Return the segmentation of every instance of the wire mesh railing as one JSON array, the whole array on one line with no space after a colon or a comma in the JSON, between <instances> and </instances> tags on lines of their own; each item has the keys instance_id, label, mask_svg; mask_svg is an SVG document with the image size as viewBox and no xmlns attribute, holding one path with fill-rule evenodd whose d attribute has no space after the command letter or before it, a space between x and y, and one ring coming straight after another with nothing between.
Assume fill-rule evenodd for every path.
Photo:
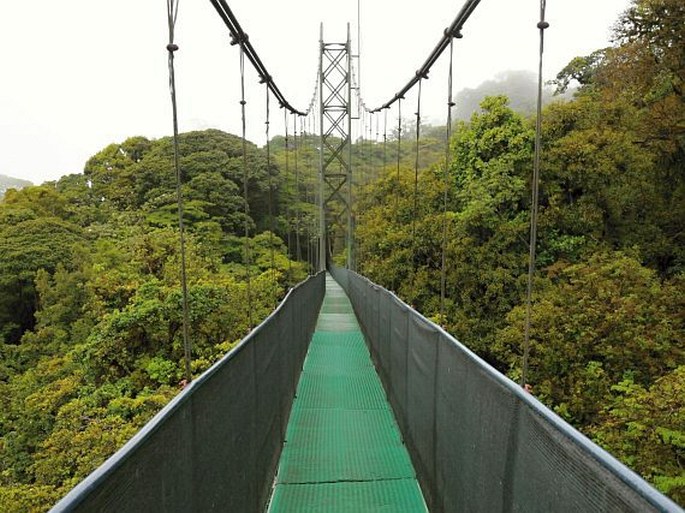
<instances>
[{"instance_id":1,"label":"wire mesh railing","mask_svg":"<svg viewBox=\"0 0 685 513\"><path fill-rule=\"evenodd\" d=\"M52 509L53 513L79 512L118 513L150 511L174 513L228 511L262 513L268 501L299 376L324 295L324 273L319 273L291 290L279 307L232 351L192 383L160 412L120 450L77 486Z\"/></svg>"},{"instance_id":2,"label":"wire mesh railing","mask_svg":"<svg viewBox=\"0 0 685 513\"><path fill-rule=\"evenodd\" d=\"M368 342L371 353L408 448L430 511L434 513L453 512L576 512L580 511L645 512L683 512L680 508L633 472L557 416L522 388L498 372L441 328L412 309L390 292L349 270L334 268L330 271L348 294Z\"/></svg>"}]
</instances>

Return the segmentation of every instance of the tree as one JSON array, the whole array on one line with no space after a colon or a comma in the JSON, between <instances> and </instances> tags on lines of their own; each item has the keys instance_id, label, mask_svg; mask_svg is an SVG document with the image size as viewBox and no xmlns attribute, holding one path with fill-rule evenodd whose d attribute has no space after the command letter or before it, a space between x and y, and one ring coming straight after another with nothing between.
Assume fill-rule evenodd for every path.
<instances>
[{"instance_id":1,"label":"tree","mask_svg":"<svg viewBox=\"0 0 685 513\"><path fill-rule=\"evenodd\" d=\"M531 334L530 381L537 396L573 423L582 427L596 422L602 406L611 400L611 388L629 375L636 384L646 387L685 362L685 354L679 338L685 328L681 313L685 308L685 296L681 279L662 285L655 271L646 268L630 256L615 252L600 252L593 255L588 262L571 265L559 263L549 269L549 280L541 283L532 309ZM511 376L519 376L525 306L514 307L508 317L506 327L499 331L495 350L500 360L508 362Z\"/></svg>"},{"instance_id":2,"label":"tree","mask_svg":"<svg viewBox=\"0 0 685 513\"><path fill-rule=\"evenodd\" d=\"M78 227L54 217L42 217L35 219L28 219L13 225L0 226L0 288L3 292L0 296L0 325L2 329L0 336L7 343L17 343L25 331L33 328L35 322L33 315L37 308L37 300L34 284L36 273L42 268L52 273L60 263L66 266L70 265L73 249L75 245L84 241L82 230Z\"/></svg>"},{"instance_id":3,"label":"tree","mask_svg":"<svg viewBox=\"0 0 685 513\"><path fill-rule=\"evenodd\" d=\"M136 172L136 164L140 162L151 147L152 142L142 137L132 137L120 144L111 144L89 159L84 168L84 175L89 182L95 195L102 201L110 202L117 208L126 208L134 205L135 195L135 184L138 178Z\"/></svg>"},{"instance_id":4,"label":"tree","mask_svg":"<svg viewBox=\"0 0 685 513\"><path fill-rule=\"evenodd\" d=\"M469 124L460 124L452 143L453 153L452 165L456 183L455 202L452 208L455 213L451 226L447 257L450 263L447 273L448 291L455 308L449 312L453 319L449 326L460 338L488 357L491 337L508 312L519 300L522 284L519 277L526 272L526 236L528 228L528 174L532 160L532 130L521 117L510 109L504 96L485 99L481 104L482 112L473 116Z\"/></svg>"},{"instance_id":5,"label":"tree","mask_svg":"<svg viewBox=\"0 0 685 513\"><path fill-rule=\"evenodd\" d=\"M451 178L448 212L447 278L448 296L447 327L485 357L490 357L489 347L496 329L502 326L506 314L519 300L522 288L520 277L526 270L527 198L528 194L527 173L532 160L532 131L521 116L510 110L504 97L486 98L481 105L482 111L473 115L470 122L459 124L452 143ZM442 209L444 186L442 169L436 168L419 173L419 201L415 212L413 193L413 173L403 170L398 181L395 172L388 172L378 183L368 186L362 210L364 214L357 233L364 272L367 276L395 290L408 302L428 315L434 315L439 311L440 270L443 220Z\"/></svg>"},{"instance_id":6,"label":"tree","mask_svg":"<svg viewBox=\"0 0 685 513\"><path fill-rule=\"evenodd\" d=\"M607 50L603 49L593 52L587 56L574 57L557 75L555 80L550 83L556 86L555 95L563 94L567 92L572 83L576 83L581 89L585 90L591 87L594 82L596 73L604 62Z\"/></svg>"},{"instance_id":7,"label":"tree","mask_svg":"<svg viewBox=\"0 0 685 513\"><path fill-rule=\"evenodd\" d=\"M590 428L590 433L599 444L624 461L654 484L660 490L669 495L678 503L685 504L685 473L683 469L685 448L685 366L682 365L657 380L649 387L635 383L631 375L627 375L622 381L612 387L613 397L602 409L598 422Z\"/></svg>"},{"instance_id":8,"label":"tree","mask_svg":"<svg viewBox=\"0 0 685 513\"><path fill-rule=\"evenodd\" d=\"M113 453L178 391L183 372L181 266L171 139L132 138L101 150L88 162L86 175L71 175L56 182L9 193L0 206L0 490L0 511L44 511ZM254 323L267 316L288 287L307 276L304 264L290 260L279 236L259 232L245 240L243 232L245 217L242 190L242 143L239 138L217 131L182 134L181 143L186 225L186 266L189 297L193 374L201 374L234 346L250 329L248 307ZM270 180L260 150L248 144L250 223L253 232L265 223ZM243 263L242 252L248 242L253 251L249 268ZM248 302L246 277L250 271L251 291Z\"/></svg>"}]
</instances>

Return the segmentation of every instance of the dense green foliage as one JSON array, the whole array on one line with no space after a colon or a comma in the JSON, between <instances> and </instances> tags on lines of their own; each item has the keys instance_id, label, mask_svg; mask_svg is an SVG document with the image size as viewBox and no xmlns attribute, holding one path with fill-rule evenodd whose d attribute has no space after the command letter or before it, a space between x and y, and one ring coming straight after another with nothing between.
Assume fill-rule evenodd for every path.
<instances>
[{"instance_id":1,"label":"dense green foliage","mask_svg":"<svg viewBox=\"0 0 685 513\"><path fill-rule=\"evenodd\" d=\"M559 92L578 85L574 99L549 104L544 112L538 253L532 314L529 384L540 399L680 503L685 503L685 241L685 103L683 99L685 7L680 0L636 0L615 26L615 46L572 61L556 78ZM135 137L102 149L87 162L83 173L40 186L8 191L0 205L0 511L43 511L114 452L184 386L179 242L172 140ZM421 127L418 183L414 174L416 126L388 127L387 140L371 134L353 144L357 269L436 320L500 370L516 380L520 377L525 311L534 121L513 108L503 95L483 99L477 112L455 126L445 170L445 128ZM244 212L242 140L216 130L183 134L180 139L182 183L186 220L193 374L199 375L249 331L247 279L249 275L254 321L264 318L291 285L304 277L316 258L318 139L300 126L294 135L273 138L268 152L248 143L248 215ZM440 301L443 242L447 265L444 313Z\"/></svg>"},{"instance_id":2,"label":"dense green foliage","mask_svg":"<svg viewBox=\"0 0 685 513\"><path fill-rule=\"evenodd\" d=\"M0 510L4 512L44 511L113 453L182 388L184 378L179 239L171 142L168 138L152 141L138 137L105 148L87 162L84 175L72 175L50 184L9 191L0 206ZM234 346L249 331L247 271L243 258L245 217L242 190L242 142L236 137L214 130L182 134L180 141L187 234L187 258L193 374L198 375ZM305 277L306 265L290 259L277 221L279 205L269 207L270 197L277 199L282 187L276 164L268 168L265 152L251 145L248 150L251 308L255 322L267 316L287 287ZM281 235L266 230L275 227Z\"/></svg>"},{"instance_id":3,"label":"dense green foliage","mask_svg":"<svg viewBox=\"0 0 685 513\"><path fill-rule=\"evenodd\" d=\"M529 384L536 396L680 503L685 503L685 316L685 259L683 233L685 222L685 105L682 94L685 77L685 6L677 0L636 0L615 26L616 46L572 61L556 78L559 89L580 86L573 99L550 104L544 112L537 269L532 310ZM360 194L357 235L360 271L371 279L390 288L414 306L436 320L501 371L518 380L521 375L525 317L534 121L514 111L503 96L487 97L468 122L459 122L452 140L447 180L444 163L426 168L419 174L418 200L414 199L414 172L409 166L387 169ZM443 316L440 307L443 229L445 233L446 295ZM442 209L447 186L447 210Z\"/></svg>"}]
</instances>

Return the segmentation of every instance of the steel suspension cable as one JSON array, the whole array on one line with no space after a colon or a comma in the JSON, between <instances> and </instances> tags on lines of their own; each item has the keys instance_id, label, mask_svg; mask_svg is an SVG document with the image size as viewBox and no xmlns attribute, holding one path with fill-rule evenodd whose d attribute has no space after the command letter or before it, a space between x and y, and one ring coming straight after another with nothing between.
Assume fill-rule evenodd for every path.
<instances>
[{"instance_id":1,"label":"steel suspension cable","mask_svg":"<svg viewBox=\"0 0 685 513\"><path fill-rule=\"evenodd\" d=\"M446 260L447 244L448 222L447 216L448 208L448 194L450 182L450 172L451 156L450 145L452 130L452 109L455 104L453 100L453 40L450 42L449 55L447 109L446 144L444 178L443 205L443 217L442 236L441 259L440 308L439 306L441 324L444 324L445 318L446 278Z\"/></svg>"},{"instance_id":2,"label":"steel suspension cable","mask_svg":"<svg viewBox=\"0 0 685 513\"><path fill-rule=\"evenodd\" d=\"M303 129L304 135L302 142L304 164L305 166L304 185L305 203L313 205L314 201L311 195L311 186L312 156L309 145L311 129L311 118L310 116L305 119L305 125ZM307 251L307 258L309 273L312 276L314 267L311 240L311 220L307 210L303 216L303 222L306 235Z\"/></svg>"},{"instance_id":3,"label":"steel suspension cable","mask_svg":"<svg viewBox=\"0 0 685 513\"><path fill-rule=\"evenodd\" d=\"M380 136L380 122L379 118L378 113L375 113L374 116L375 123L374 142L377 144L379 140Z\"/></svg>"},{"instance_id":4,"label":"steel suspension cable","mask_svg":"<svg viewBox=\"0 0 685 513\"><path fill-rule=\"evenodd\" d=\"M374 170L373 161L375 146L375 142L373 138L373 125L375 114L370 114L369 117L369 162L368 166L370 178L373 178L373 172Z\"/></svg>"},{"instance_id":5,"label":"steel suspension cable","mask_svg":"<svg viewBox=\"0 0 685 513\"><path fill-rule=\"evenodd\" d=\"M306 136L305 119L302 117L299 118L300 126L300 140L299 149L300 153L299 157L302 167L306 169L305 155L306 157ZM302 203L306 203L308 200L308 192L306 180L306 172L304 176L300 176L299 186L298 186L302 199ZM303 212L301 208L298 210L299 216L298 224L300 228L303 237L305 231L305 227L303 221Z\"/></svg>"},{"instance_id":6,"label":"steel suspension cable","mask_svg":"<svg viewBox=\"0 0 685 513\"><path fill-rule=\"evenodd\" d=\"M312 128L310 140L311 158L311 165L312 187L311 193L314 206L318 208L318 184L319 180L318 176L319 168L318 148L316 143L319 139L317 126L318 120L318 112L316 106L312 115ZM312 218L312 249L313 275L320 269L319 258L319 209L315 208Z\"/></svg>"},{"instance_id":7,"label":"steel suspension cable","mask_svg":"<svg viewBox=\"0 0 685 513\"><path fill-rule=\"evenodd\" d=\"M312 276L315 272L314 252L312 238L312 218L308 217L307 228L308 253L309 273ZM313 182L312 178L314 166L313 158L314 154L312 151L308 151L308 157L307 161L308 165L307 182L306 190L307 202L311 200L313 205L315 202L315 198L310 189L310 187ZM305 138L305 142L309 150L311 150L311 140L313 132L312 121L313 123L313 113L307 116L307 135Z\"/></svg>"},{"instance_id":8,"label":"steel suspension cable","mask_svg":"<svg viewBox=\"0 0 685 513\"><path fill-rule=\"evenodd\" d=\"M401 107L402 103L400 99L398 102L398 128L397 151L396 167L397 179L396 206L396 210L395 214L398 215L399 205L400 183L400 170L401 148L402 134L402 112Z\"/></svg>"},{"instance_id":9,"label":"steel suspension cable","mask_svg":"<svg viewBox=\"0 0 685 513\"><path fill-rule=\"evenodd\" d=\"M266 147L267 170L269 182L268 203L268 213L270 221L269 239L270 255L270 268L274 274L273 307L277 307L278 289L278 282L276 279L274 238L275 230L275 221L273 205L274 195L274 187L271 163L270 136L270 90L267 85L265 89L265 112L266 118L265 125Z\"/></svg>"},{"instance_id":10,"label":"steel suspension cable","mask_svg":"<svg viewBox=\"0 0 685 513\"><path fill-rule=\"evenodd\" d=\"M385 171L387 164L387 139L388 141L387 132L387 119L388 109L384 109L384 121L383 144L383 170Z\"/></svg>"},{"instance_id":11,"label":"steel suspension cable","mask_svg":"<svg viewBox=\"0 0 685 513\"><path fill-rule=\"evenodd\" d=\"M359 115L357 119L357 129L359 133L359 142L357 147L358 169L363 170L364 164L364 139L365 129L364 120L365 112L362 110L360 110Z\"/></svg>"},{"instance_id":12,"label":"steel suspension cable","mask_svg":"<svg viewBox=\"0 0 685 513\"><path fill-rule=\"evenodd\" d=\"M365 174L368 174L368 170L365 162L364 148L365 144L364 138L366 129L366 119L365 121L366 112L362 109L360 104L358 111L357 123L358 139L358 151L357 155L358 163L357 168L359 171L359 182L363 184L363 178ZM355 245L357 249L357 271L363 273L359 266L362 265L364 255L361 253L361 249L355 240ZM354 220L363 224L363 220L364 216L361 212L357 212ZM350 202L349 207L351 210L352 206ZM353 235L356 237L356 233Z\"/></svg>"},{"instance_id":13,"label":"steel suspension cable","mask_svg":"<svg viewBox=\"0 0 685 513\"><path fill-rule=\"evenodd\" d=\"M247 34L246 34L225 0L210 0L222 20L229 30L232 37L232 44L239 44L243 50L259 76L262 83L266 83L281 106L290 112L305 116L308 112L302 112L292 107L280 90L252 45Z\"/></svg>"},{"instance_id":14,"label":"steel suspension cable","mask_svg":"<svg viewBox=\"0 0 685 513\"><path fill-rule=\"evenodd\" d=\"M289 200L287 200L286 213L287 246L288 254L288 269L289 275L291 270L292 252L291 215L291 205ZM288 191L289 167L289 133L288 129L289 125L288 120L288 111L284 111L285 139L285 178L284 182L285 190Z\"/></svg>"},{"instance_id":15,"label":"steel suspension cable","mask_svg":"<svg viewBox=\"0 0 685 513\"><path fill-rule=\"evenodd\" d=\"M189 307L187 281L185 240L184 211L181 184L181 176L179 148L178 112L177 108L175 74L174 55L178 48L175 42L175 27L177 19L179 2L175 0L167 0L167 17L169 41L166 47L168 54L169 88L172 106L173 126L173 159L176 178L176 189L180 247L181 265L182 306L183 316L182 329L184 353L184 366L186 383L190 383L192 376L191 362L192 358L192 349L189 334Z\"/></svg>"},{"instance_id":16,"label":"steel suspension cable","mask_svg":"<svg viewBox=\"0 0 685 513\"><path fill-rule=\"evenodd\" d=\"M315 247L316 254L314 259L316 264L315 268L317 272L324 269L326 264L322 259L322 242L324 230L323 201L323 181L320 176L322 161L322 154L316 146L321 143L322 124L321 107L315 105L313 124L314 132L318 135L312 138L312 146L317 151L317 155L313 157L313 165L314 175L316 179L314 183L314 194L316 206L314 220L316 224L314 232L316 236Z\"/></svg>"},{"instance_id":17,"label":"steel suspension cable","mask_svg":"<svg viewBox=\"0 0 685 513\"><path fill-rule=\"evenodd\" d=\"M242 153L243 175L244 223L244 234L245 238L244 249L244 260L246 279L246 288L248 305L248 326L251 331L253 325L253 303L251 285L251 255L249 235L249 216L250 212L248 199L248 173L247 152L246 129L246 110L245 87L245 55L244 48L241 44L240 51L240 70L241 98L240 102L241 108L242 136Z\"/></svg>"},{"instance_id":18,"label":"steel suspension cable","mask_svg":"<svg viewBox=\"0 0 685 513\"><path fill-rule=\"evenodd\" d=\"M418 212L418 179L420 160L420 136L421 114L421 105L422 83L421 79L418 84L417 106L416 119L415 155L414 183L413 200L412 231L412 238L413 240L416 234L416 219Z\"/></svg>"},{"instance_id":19,"label":"steel suspension cable","mask_svg":"<svg viewBox=\"0 0 685 513\"><path fill-rule=\"evenodd\" d=\"M444 30L443 35L439 42L419 69L403 88L384 104L372 110L376 112L389 107L394 103L399 101L405 97L406 93L410 91L422 78L427 78L432 67L447 47L454 35L460 32L464 24L469 18L480 2L480 0L467 0L449 27Z\"/></svg>"},{"instance_id":20,"label":"steel suspension cable","mask_svg":"<svg viewBox=\"0 0 685 513\"><path fill-rule=\"evenodd\" d=\"M300 221L300 189L298 155L298 144L297 115L293 113L293 128L294 134L293 138L294 160L295 195L294 205L295 209L295 241L296 261L301 261Z\"/></svg>"},{"instance_id":21,"label":"steel suspension cable","mask_svg":"<svg viewBox=\"0 0 685 513\"><path fill-rule=\"evenodd\" d=\"M395 195L395 218L396 224L400 224L399 205L399 199L401 192L400 161L401 157L402 123L401 99L398 103L398 132L397 147L396 170L397 175L396 178L397 181ZM397 290L396 276L393 279L393 290Z\"/></svg>"},{"instance_id":22,"label":"steel suspension cable","mask_svg":"<svg viewBox=\"0 0 685 513\"><path fill-rule=\"evenodd\" d=\"M529 368L530 346L530 336L533 280L535 271L539 194L539 179L541 144L542 118L542 80L544 45L544 31L549 27L549 23L545 21L546 0L540 0L540 20L537 25L539 32L539 49L538 80L534 158L532 185L532 199L530 228L529 261L526 301L526 314L524 338L524 347L521 378L521 386L526 387Z\"/></svg>"},{"instance_id":23,"label":"steel suspension cable","mask_svg":"<svg viewBox=\"0 0 685 513\"><path fill-rule=\"evenodd\" d=\"M377 155L379 138L380 122L379 118L378 113L374 113L375 127L374 150L374 156ZM379 179L381 175L381 170L377 163L376 168L375 180Z\"/></svg>"},{"instance_id":24,"label":"steel suspension cable","mask_svg":"<svg viewBox=\"0 0 685 513\"><path fill-rule=\"evenodd\" d=\"M416 240L417 236L416 229L416 225L418 213L418 179L420 160L420 136L421 112L422 80L419 80L418 85L416 120L415 155L414 178L413 200L412 219L411 241L412 249L412 271L411 280L413 292L417 270L418 261L417 254L419 246Z\"/></svg>"}]
</instances>

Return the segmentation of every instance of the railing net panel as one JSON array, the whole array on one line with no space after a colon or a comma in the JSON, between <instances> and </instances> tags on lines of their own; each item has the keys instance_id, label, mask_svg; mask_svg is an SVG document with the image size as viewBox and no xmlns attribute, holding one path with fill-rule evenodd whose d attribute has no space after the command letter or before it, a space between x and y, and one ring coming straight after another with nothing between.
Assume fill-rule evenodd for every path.
<instances>
[{"instance_id":1,"label":"railing net panel","mask_svg":"<svg viewBox=\"0 0 685 513\"><path fill-rule=\"evenodd\" d=\"M611 456L563 421L533 397L495 370L439 327L410 308L391 293L350 271L334 268L331 272L347 292L369 343L371 353L407 445L430 512L567 512L590 511L617 512L682 512L680 508Z\"/></svg>"},{"instance_id":2,"label":"railing net panel","mask_svg":"<svg viewBox=\"0 0 685 513\"><path fill-rule=\"evenodd\" d=\"M171 513L226 511L262 513L266 506L284 438L293 399L303 362L324 294L324 272L294 288L277 310L230 353L195 381L156 416L123 448L73 490L53 508L52 512L137 513L145 511Z\"/></svg>"}]
</instances>

